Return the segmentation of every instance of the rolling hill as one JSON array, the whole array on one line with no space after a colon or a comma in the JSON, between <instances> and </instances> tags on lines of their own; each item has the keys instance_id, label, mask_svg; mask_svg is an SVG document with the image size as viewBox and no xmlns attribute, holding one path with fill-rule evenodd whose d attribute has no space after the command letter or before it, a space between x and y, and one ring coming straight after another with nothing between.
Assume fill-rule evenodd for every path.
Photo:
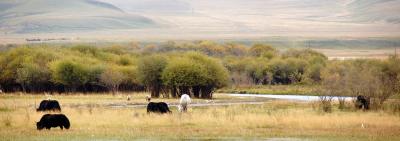
<instances>
[{"instance_id":1,"label":"rolling hill","mask_svg":"<svg viewBox=\"0 0 400 141\"><path fill-rule=\"evenodd\" d=\"M111 4L93 0L68 0L64 1L58 0L21 0L17 1L0 1L0 31L10 33L52 33L75 32L99 30L120 29L131 29L153 27L159 26L156 22L146 17L139 15L125 12L119 8Z\"/></svg>"},{"instance_id":2,"label":"rolling hill","mask_svg":"<svg viewBox=\"0 0 400 141\"><path fill-rule=\"evenodd\" d=\"M128 12L139 13L146 13L146 15L158 21L163 21L173 28L178 28L179 31L209 33L213 35L219 34L232 35L246 34L274 36L312 36L316 37L325 36L364 36L362 37L400 36L400 0L228 0L140 0L134 0L130 1L124 0L101 0L101 1L113 4Z\"/></svg>"},{"instance_id":3,"label":"rolling hill","mask_svg":"<svg viewBox=\"0 0 400 141\"><path fill-rule=\"evenodd\" d=\"M153 0L0 0L0 41L6 42L17 39L49 37L89 38L102 40L106 39L115 40L129 40L134 39L143 40L206 39L240 39L259 38L276 36L285 37L326 37L333 38L360 37L400 37L400 0L276 0Z\"/></svg>"}]
</instances>

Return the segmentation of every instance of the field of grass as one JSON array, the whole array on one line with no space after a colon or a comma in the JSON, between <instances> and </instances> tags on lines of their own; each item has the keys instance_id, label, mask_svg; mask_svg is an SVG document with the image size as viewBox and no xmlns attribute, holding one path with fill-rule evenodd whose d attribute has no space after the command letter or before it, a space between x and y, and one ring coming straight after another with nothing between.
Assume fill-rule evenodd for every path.
<instances>
[{"instance_id":1,"label":"field of grass","mask_svg":"<svg viewBox=\"0 0 400 141\"><path fill-rule=\"evenodd\" d=\"M165 115L147 114L145 108L116 108L105 106L110 103L145 103L144 94L132 94L133 101L126 101L126 95L81 95L56 95L51 98L56 99L62 104L62 113L68 117L71 123L71 128L67 130L56 129L37 131L34 123L39 120L44 113L37 113L34 108L42 99L47 98L43 95L0 95L0 140L4 141L13 140L19 141L32 140L100 140L104 141L113 140L151 139L158 140L193 139L253 140L255 139L298 140L400 140L400 115L379 111L364 112L351 110L341 111L336 109L331 113L323 113L319 111L315 103L310 103L287 101L268 101L263 104L255 105L243 105L196 107L189 108L189 112L184 114L178 113L175 107L171 107L173 113ZM228 101L234 101L243 98L234 98L219 94L215 94L215 100ZM169 103L177 102L177 99L154 99L154 101L165 101ZM206 102L195 98L194 102L199 103Z\"/></svg>"},{"instance_id":2,"label":"field of grass","mask_svg":"<svg viewBox=\"0 0 400 141\"><path fill-rule=\"evenodd\" d=\"M217 92L222 93L227 93L246 94L276 94L295 95L315 95L312 91L317 86L309 85L257 85L253 86L239 86L235 87L235 86L223 88L218 90Z\"/></svg>"}]
</instances>

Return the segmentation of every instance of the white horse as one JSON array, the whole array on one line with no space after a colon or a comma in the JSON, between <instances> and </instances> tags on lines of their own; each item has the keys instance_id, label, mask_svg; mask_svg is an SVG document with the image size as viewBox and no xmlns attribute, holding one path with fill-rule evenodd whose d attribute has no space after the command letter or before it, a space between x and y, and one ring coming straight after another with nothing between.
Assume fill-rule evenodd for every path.
<instances>
[{"instance_id":1,"label":"white horse","mask_svg":"<svg viewBox=\"0 0 400 141\"><path fill-rule=\"evenodd\" d=\"M181 112L187 112L188 105L191 103L191 99L189 95L185 94L183 94L180 99L180 105L178 106L178 110Z\"/></svg>"}]
</instances>

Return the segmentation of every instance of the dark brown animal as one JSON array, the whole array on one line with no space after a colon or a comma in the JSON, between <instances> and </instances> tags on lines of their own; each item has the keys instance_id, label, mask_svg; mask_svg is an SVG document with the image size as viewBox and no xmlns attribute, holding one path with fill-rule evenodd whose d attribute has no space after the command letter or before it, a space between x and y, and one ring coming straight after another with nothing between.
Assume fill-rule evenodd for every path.
<instances>
[{"instance_id":1,"label":"dark brown animal","mask_svg":"<svg viewBox=\"0 0 400 141\"><path fill-rule=\"evenodd\" d=\"M368 110L370 105L370 98L366 96L360 95L358 96L357 97L356 102L356 106L359 110L360 109Z\"/></svg>"},{"instance_id":2,"label":"dark brown animal","mask_svg":"<svg viewBox=\"0 0 400 141\"><path fill-rule=\"evenodd\" d=\"M54 100L45 100L41 101L41 102L39 106L40 107L35 110L37 111L61 111L61 108L58 101Z\"/></svg>"},{"instance_id":3,"label":"dark brown animal","mask_svg":"<svg viewBox=\"0 0 400 141\"><path fill-rule=\"evenodd\" d=\"M154 113L158 113L162 114L167 113L171 113L167 104L163 102L149 102L149 104L147 106L147 113L153 112Z\"/></svg>"},{"instance_id":4,"label":"dark brown animal","mask_svg":"<svg viewBox=\"0 0 400 141\"><path fill-rule=\"evenodd\" d=\"M36 123L37 129L37 130L41 130L45 128L49 130L50 130L51 127L60 127L61 129L66 128L64 129L69 129L70 127L70 123L68 118L63 114L45 114L47 115L43 115L39 122Z\"/></svg>"}]
</instances>

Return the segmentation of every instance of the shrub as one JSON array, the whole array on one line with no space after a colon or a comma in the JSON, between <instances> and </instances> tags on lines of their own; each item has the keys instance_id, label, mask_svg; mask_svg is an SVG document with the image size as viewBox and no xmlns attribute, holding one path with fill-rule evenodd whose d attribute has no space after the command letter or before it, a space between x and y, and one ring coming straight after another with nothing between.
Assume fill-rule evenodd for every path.
<instances>
[{"instance_id":1,"label":"shrub","mask_svg":"<svg viewBox=\"0 0 400 141\"><path fill-rule=\"evenodd\" d=\"M121 72L115 68L113 67L108 67L101 73L100 78L100 82L102 82L108 89L112 91L112 94L114 94L118 92L119 85L122 83L123 83L124 79L126 76Z\"/></svg>"},{"instance_id":2,"label":"shrub","mask_svg":"<svg viewBox=\"0 0 400 141\"><path fill-rule=\"evenodd\" d=\"M165 57L160 55L149 55L151 56L146 56L142 58L137 62L139 62L137 71L138 77L139 82L147 87L151 92L151 96L154 97L158 97L160 96L160 92L163 88L162 73L167 64L167 61Z\"/></svg>"},{"instance_id":3,"label":"shrub","mask_svg":"<svg viewBox=\"0 0 400 141\"><path fill-rule=\"evenodd\" d=\"M163 72L162 79L163 81L170 89L172 96L178 96L184 93L192 94L196 97L207 98L212 98L212 94L215 88L219 88L225 86L228 80L228 74L226 68L222 66L222 64L215 60L199 53L190 52L180 57L173 58L168 64Z\"/></svg>"},{"instance_id":4,"label":"shrub","mask_svg":"<svg viewBox=\"0 0 400 141\"><path fill-rule=\"evenodd\" d=\"M80 86L86 84L90 79L90 73L88 69L83 65L79 63L73 62L68 60L64 60L62 61L56 62L52 68L52 76L53 80L55 83L59 83L64 85L69 86L71 92L75 92L78 86Z\"/></svg>"}]
</instances>

